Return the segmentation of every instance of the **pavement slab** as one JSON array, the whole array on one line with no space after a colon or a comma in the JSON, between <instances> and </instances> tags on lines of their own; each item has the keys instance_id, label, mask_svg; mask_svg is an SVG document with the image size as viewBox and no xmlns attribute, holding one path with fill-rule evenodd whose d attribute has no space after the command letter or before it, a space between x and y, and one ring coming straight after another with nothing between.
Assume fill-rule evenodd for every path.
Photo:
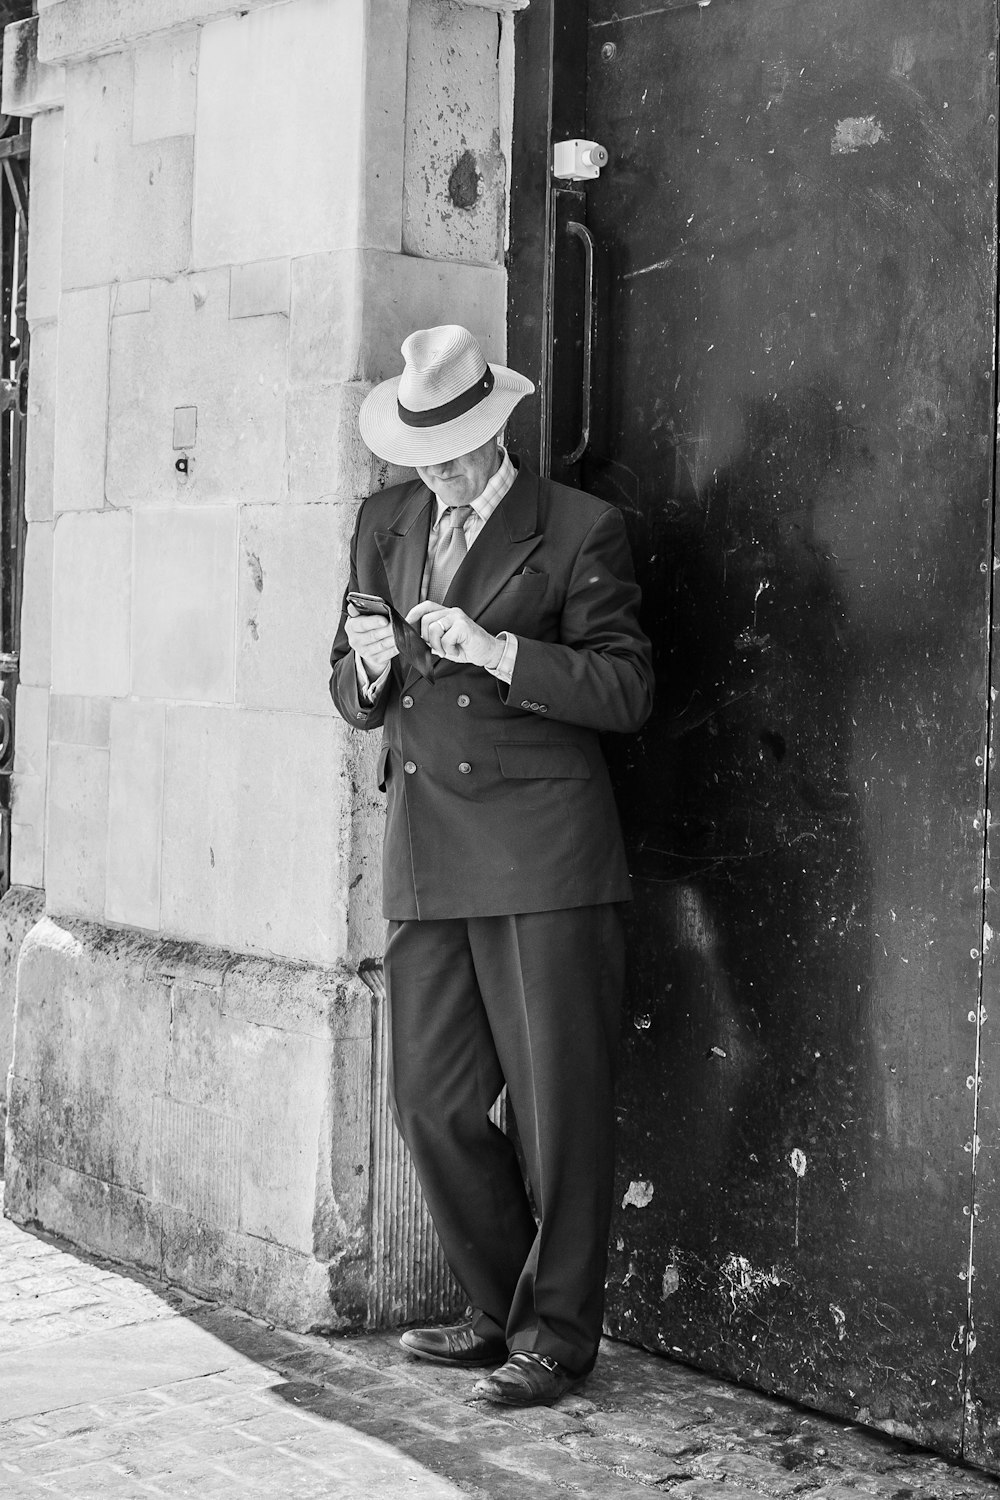
<instances>
[{"instance_id":1,"label":"pavement slab","mask_svg":"<svg viewBox=\"0 0 1000 1500\"><path fill-rule=\"evenodd\" d=\"M0 1218L0 1496L108 1500L190 1496L205 1500L499 1500L565 1500L566 1495L604 1500L761 1500L998 1500L998 1480L869 1430L820 1416L622 1344L608 1343L588 1384L553 1407L516 1411L491 1406L473 1396L474 1373L414 1361L400 1349L395 1334L329 1337L292 1335L119 1267L100 1262Z\"/></svg>"}]
</instances>

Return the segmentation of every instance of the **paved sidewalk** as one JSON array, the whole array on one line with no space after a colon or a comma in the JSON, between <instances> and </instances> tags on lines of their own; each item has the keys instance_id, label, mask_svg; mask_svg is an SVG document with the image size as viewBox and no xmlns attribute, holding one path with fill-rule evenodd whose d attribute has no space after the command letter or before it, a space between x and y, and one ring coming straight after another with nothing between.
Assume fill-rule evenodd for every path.
<instances>
[{"instance_id":1,"label":"paved sidewalk","mask_svg":"<svg viewBox=\"0 0 1000 1500\"><path fill-rule=\"evenodd\" d=\"M564 1398L557 1408L508 1413L471 1398L471 1373L420 1364L404 1355L390 1334L338 1340L290 1335L90 1260L0 1220L0 1496L94 1497L198 1496L250 1500L355 1500L519 1500L577 1496L632 1500L667 1493L679 1500L749 1500L761 1496L837 1500L874 1496L890 1500L997 1500L997 1481L863 1431L763 1398L621 1345L607 1344L597 1371L581 1394Z\"/></svg>"}]
</instances>

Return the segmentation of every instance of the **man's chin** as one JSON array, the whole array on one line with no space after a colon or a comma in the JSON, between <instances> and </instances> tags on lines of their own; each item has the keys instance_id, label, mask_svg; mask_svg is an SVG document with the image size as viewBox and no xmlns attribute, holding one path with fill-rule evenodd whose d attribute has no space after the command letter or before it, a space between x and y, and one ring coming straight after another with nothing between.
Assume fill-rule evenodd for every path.
<instances>
[{"instance_id":1,"label":"man's chin","mask_svg":"<svg viewBox=\"0 0 1000 1500\"><path fill-rule=\"evenodd\" d=\"M469 487L467 482L460 477L455 479L437 479L430 481L429 486L439 498L444 499L450 504L458 504L467 503L467 491Z\"/></svg>"}]
</instances>

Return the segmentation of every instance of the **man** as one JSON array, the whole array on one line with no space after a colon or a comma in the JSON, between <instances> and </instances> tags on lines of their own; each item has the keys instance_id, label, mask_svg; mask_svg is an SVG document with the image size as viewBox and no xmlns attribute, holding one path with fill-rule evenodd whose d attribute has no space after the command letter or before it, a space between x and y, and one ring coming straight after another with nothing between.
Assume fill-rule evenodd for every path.
<instances>
[{"instance_id":1,"label":"man","mask_svg":"<svg viewBox=\"0 0 1000 1500\"><path fill-rule=\"evenodd\" d=\"M346 604L332 653L331 691L339 712L355 728L383 728L378 780L388 799L383 865L392 1106L450 1266L471 1302L472 1314L456 1327L409 1330L400 1341L412 1355L451 1364L502 1366L475 1387L486 1398L511 1405L547 1404L580 1384L595 1361L601 1330L613 1176L613 1082L622 982L622 938L617 904L630 898L621 835L598 734L639 729L651 709L650 646L636 619L639 600L621 516L614 507L515 467L497 437L531 381L486 359L469 331L450 325L416 332L403 343L404 372L371 391L360 412L361 435L377 456L416 468L419 480L369 496L359 510L347 592L378 597ZM487 1116L505 1082L518 1125L538 1220L537 1226L512 1145ZM382 599L400 612L394 621L380 612ZM408 641L400 615L420 632Z\"/></svg>"}]
</instances>

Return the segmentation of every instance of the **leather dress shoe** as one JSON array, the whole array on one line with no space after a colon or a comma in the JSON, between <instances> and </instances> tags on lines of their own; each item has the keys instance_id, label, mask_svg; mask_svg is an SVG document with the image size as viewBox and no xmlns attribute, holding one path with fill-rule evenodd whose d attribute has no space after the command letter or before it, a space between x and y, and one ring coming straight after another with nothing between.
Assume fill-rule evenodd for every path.
<instances>
[{"instance_id":1,"label":"leather dress shoe","mask_svg":"<svg viewBox=\"0 0 1000 1500\"><path fill-rule=\"evenodd\" d=\"M470 1320L447 1327L431 1327L406 1330L400 1337L400 1344L407 1352L419 1358L438 1363L472 1368L500 1364L507 1358L507 1345L501 1334L485 1336L477 1334Z\"/></svg>"},{"instance_id":2,"label":"leather dress shoe","mask_svg":"<svg viewBox=\"0 0 1000 1500\"><path fill-rule=\"evenodd\" d=\"M504 1364L489 1376L476 1382L475 1392L493 1402L513 1406L550 1405L566 1393L578 1389L584 1382L586 1375L574 1375L554 1360L532 1352L515 1351Z\"/></svg>"}]
</instances>

